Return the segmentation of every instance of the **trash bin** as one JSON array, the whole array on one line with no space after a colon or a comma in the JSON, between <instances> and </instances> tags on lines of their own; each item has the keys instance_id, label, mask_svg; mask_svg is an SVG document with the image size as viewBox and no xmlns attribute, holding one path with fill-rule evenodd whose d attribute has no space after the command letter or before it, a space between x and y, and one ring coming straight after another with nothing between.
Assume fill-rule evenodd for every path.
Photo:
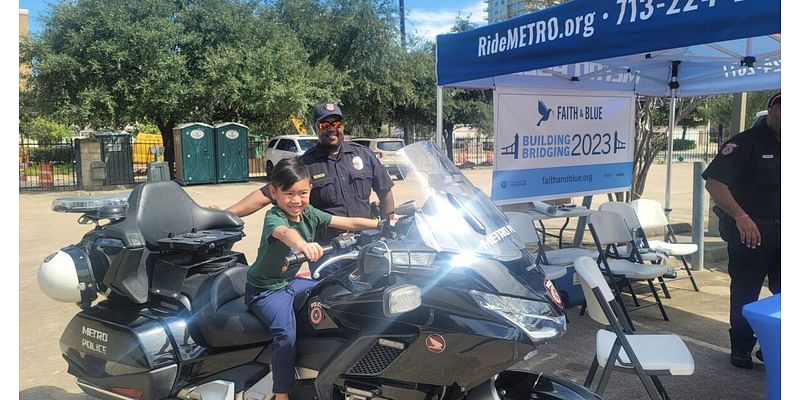
<instances>
[{"instance_id":1,"label":"trash bin","mask_svg":"<svg viewBox=\"0 0 800 400\"><path fill-rule=\"evenodd\" d=\"M173 136L176 176L176 181L182 185L212 183L216 182L214 138L212 126L204 123L194 122L182 124L173 128Z\"/></svg>"},{"instance_id":2,"label":"trash bin","mask_svg":"<svg viewBox=\"0 0 800 400\"><path fill-rule=\"evenodd\" d=\"M131 138L127 132L103 131L99 132L94 132L94 136L101 142L101 158L106 167L106 178L103 185L123 185L134 184Z\"/></svg>"},{"instance_id":3,"label":"trash bin","mask_svg":"<svg viewBox=\"0 0 800 400\"><path fill-rule=\"evenodd\" d=\"M232 122L227 122L214 125L216 145L216 160L217 182L236 182L249 180L248 156L248 128L244 125Z\"/></svg>"}]
</instances>

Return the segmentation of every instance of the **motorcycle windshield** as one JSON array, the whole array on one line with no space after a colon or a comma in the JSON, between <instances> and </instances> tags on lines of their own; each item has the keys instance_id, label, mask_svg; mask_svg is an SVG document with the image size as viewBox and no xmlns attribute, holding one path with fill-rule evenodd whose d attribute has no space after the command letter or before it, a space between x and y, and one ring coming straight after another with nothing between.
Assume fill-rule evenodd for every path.
<instances>
[{"instance_id":1,"label":"motorcycle windshield","mask_svg":"<svg viewBox=\"0 0 800 400\"><path fill-rule=\"evenodd\" d=\"M483 254L499 260L511 260L519 258L524 245L506 220L501 210L479 189L474 186L449 159L438 150L431 141L423 141L406 146L399 152L407 168L404 174L404 179L407 190L405 195L412 198L398 198L398 203L404 200L414 200L417 208L415 222L425 244L438 251Z\"/></svg>"}]
</instances>

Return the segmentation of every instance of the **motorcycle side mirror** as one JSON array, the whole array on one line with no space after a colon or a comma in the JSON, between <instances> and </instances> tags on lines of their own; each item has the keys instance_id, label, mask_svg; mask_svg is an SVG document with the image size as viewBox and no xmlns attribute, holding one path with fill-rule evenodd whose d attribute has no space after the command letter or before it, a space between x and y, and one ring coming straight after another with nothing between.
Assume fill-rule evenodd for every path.
<instances>
[{"instance_id":1,"label":"motorcycle side mirror","mask_svg":"<svg viewBox=\"0 0 800 400\"><path fill-rule=\"evenodd\" d=\"M394 212L396 215L407 216L412 215L416 212L417 208L415 200L409 200L394 208Z\"/></svg>"},{"instance_id":2,"label":"motorcycle side mirror","mask_svg":"<svg viewBox=\"0 0 800 400\"><path fill-rule=\"evenodd\" d=\"M386 243L378 241L367 245L362 248L358 260L359 268L363 274L375 276L377 275L384 276L388 276L391 271L391 253Z\"/></svg>"}]
</instances>

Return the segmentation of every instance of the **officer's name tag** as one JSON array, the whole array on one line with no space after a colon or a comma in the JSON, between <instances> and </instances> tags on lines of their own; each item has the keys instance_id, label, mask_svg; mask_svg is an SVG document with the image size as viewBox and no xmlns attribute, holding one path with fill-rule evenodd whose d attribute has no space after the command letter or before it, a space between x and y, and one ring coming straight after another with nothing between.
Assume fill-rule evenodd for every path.
<instances>
[{"instance_id":1,"label":"officer's name tag","mask_svg":"<svg viewBox=\"0 0 800 400\"><path fill-rule=\"evenodd\" d=\"M325 173L319 173L321 174L314 175L312 178L315 180L322 178L326 176Z\"/></svg>"},{"instance_id":2,"label":"officer's name tag","mask_svg":"<svg viewBox=\"0 0 800 400\"><path fill-rule=\"evenodd\" d=\"M762 158L765 159L773 159L774 157L774 155L772 154L766 154L762 155Z\"/></svg>"}]
</instances>

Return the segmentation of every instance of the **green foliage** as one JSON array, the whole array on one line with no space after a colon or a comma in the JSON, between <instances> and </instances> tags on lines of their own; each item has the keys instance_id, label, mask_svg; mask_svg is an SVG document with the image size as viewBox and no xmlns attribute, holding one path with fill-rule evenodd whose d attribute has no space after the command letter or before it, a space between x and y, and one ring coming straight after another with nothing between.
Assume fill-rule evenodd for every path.
<instances>
[{"instance_id":1,"label":"green foliage","mask_svg":"<svg viewBox=\"0 0 800 400\"><path fill-rule=\"evenodd\" d=\"M20 127L20 132L23 137L44 142L49 142L58 141L69 138L74 134L74 131L68 127L56 121L46 118L40 117L36 117L31 120L21 122Z\"/></svg>"},{"instance_id":2,"label":"green foliage","mask_svg":"<svg viewBox=\"0 0 800 400\"><path fill-rule=\"evenodd\" d=\"M321 101L339 101L345 114L348 135L369 136L388 123L421 133L433 132L435 124L435 61L433 44L410 38L406 49L400 44L397 3L393 0L276 0L267 2L252 0L141 0L134 2L119 0L61 0L54 3L40 33L20 44L20 61L32 65L28 89L20 92L20 122L26 123L41 115L74 127L121 127L132 121L143 121L136 130L159 128L170 158L171 129L182 122L201 121L209 123L231 121L249 125L252 135L271 136L295 132L289 117L294 114L308 123L314 105ZM468 124L491 132L491 96L455 91L446 96L446 125L450 126ZM455 29L464 30L476 27L466 18L458 18Z\"/></svg>"},{"instance_id":3,"label":"green foliage","mask_svg":"<svg viewBox=\"0 0 800 400\"><path fill-rule=\"evenodd\" d=\"M695 149L697 146L695 141L686 139L675 138L673 141L673 151L683 151ZM657 146L658 151L667 151L667 142L664 138L660 138L653 142L654 146Z\"/></svg>"},{"instance_id":4,"label":"green foliage","mask_svg":"<svg viewBox=\"0 0 800 400\"><path fill-rule=\"evenodd\" d=\"M55 163L72 163L74 156L74 150L70 147L40 147L36 148L25 149L28 161L34 163L50 162Z\"/></svg>"},{"instance_id":5,"label":"green foliage","mask_svg":"<svg viewBox=\"0 0 800 400\"><path fill-rule=\"evenodd\" d=\"M701 110L702 116L714 125L720 124L727 128L731 122L733 102L733 94L725 94L723 95L709 96ZM759 111L766 110L768 100L777 90L768 90L768 91L748 92L745 119L745 127L751 126L755 119L755 114Z\"/></svg>"},{"instance_id":6,"label":"green foliage","mask_svg":"<svg viewBox=\"0 0 800 400\"><path fill-rule=\"evenodd\" d=\"M150 123L138 123L134 125L134 131L137 134L159 134L160 132L159 128L155 125Z\"/></svg>"}]
</instances>

